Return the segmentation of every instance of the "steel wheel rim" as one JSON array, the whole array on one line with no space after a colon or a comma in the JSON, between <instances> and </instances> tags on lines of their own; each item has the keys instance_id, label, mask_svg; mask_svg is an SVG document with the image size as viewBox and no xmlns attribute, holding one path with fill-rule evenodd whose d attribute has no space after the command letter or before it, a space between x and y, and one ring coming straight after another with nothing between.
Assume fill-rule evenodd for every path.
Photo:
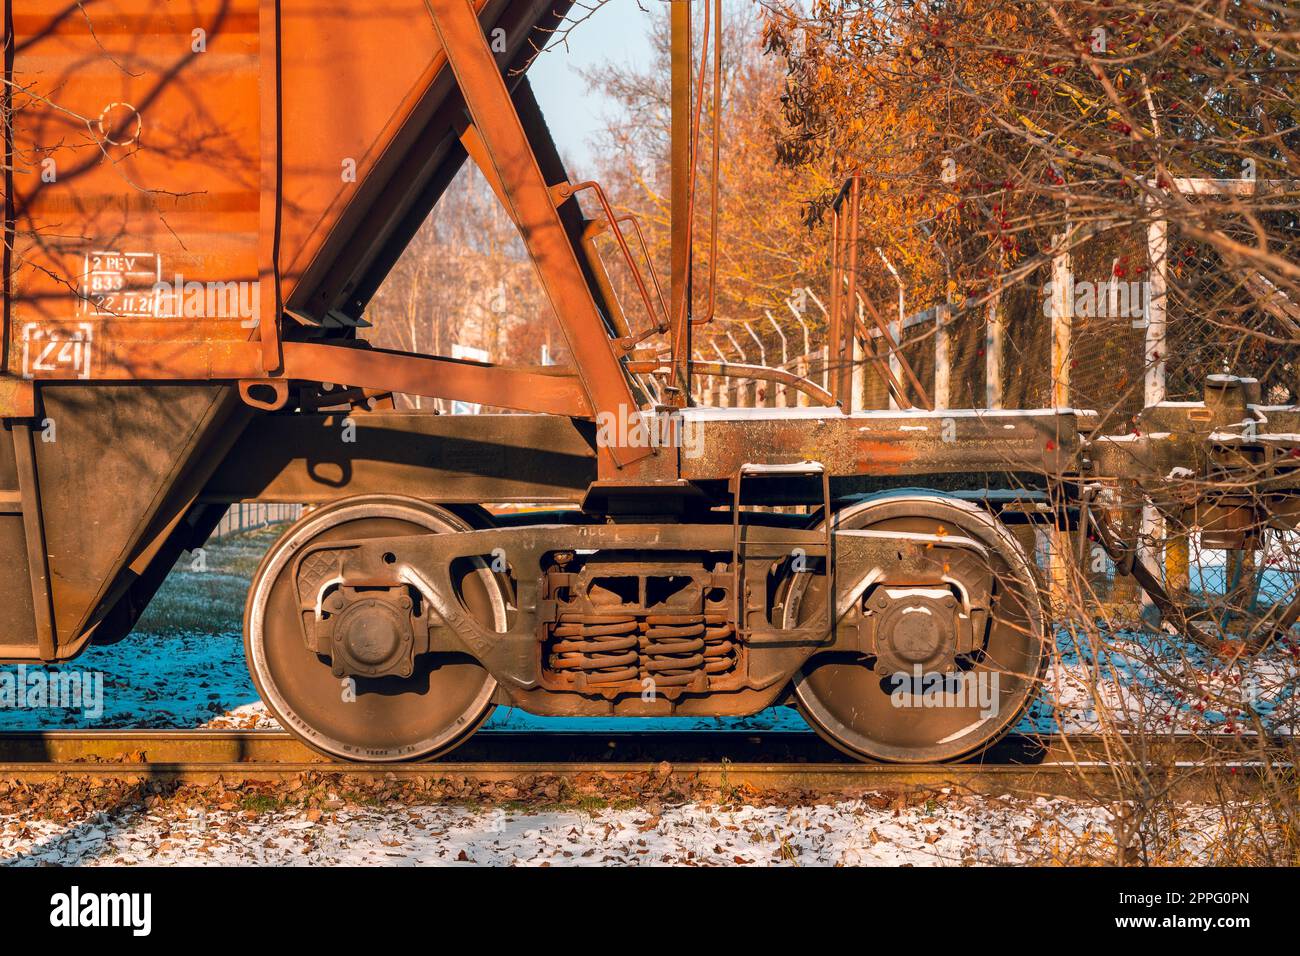
<instances>
[{"instance_id":1,"label":"steel wheel rim","mask_svg":"<svg viewBox=\"0 0 1300 956\"><path fill-rule=\"evenodd\" d=\"M973 708L894 708L879 675L859 663L814 656L793 678L794 697L802 714L815 731L839 750L857 758L902 763L927 763L969 758L995 743L1032 701L1047 657L1042 615L1034 574L1013 535L998 520L974 504L937 493L890 493L865 500L837 514L837 525L852 528L934 523L933 516L908 517L909 507L944 512L949 525L958 524L962 532L981 541L1005 566L1007 592L1016 613L1007 613L999 600L1000 625L991 628L988 662L974 667L974 672L997 672L998 704L996 714L988 716ZM804 574L786 593L786 626L792 626L801 606L815 606L801 599L800 584L805 591L813 576ZM883 734L871 726L891 728ZM1023 617L1019 627L1012 618Z\"/></svg>"},{"instance_id":2,"label":"steel wheel rim","mask_svg":"<svg viewBox=\"0 0 1300 956\"><path fill-rule=\"evenodd\" d=\"M284 728L321 753L345 759L381 762L428 759L451 750L473 733L490 714L497 683L473 658L421 655L411 679L356 680L356 701L343 701L343 680L303 644L296 620L286 620L286 599L292 603L291 586L283 572L299 549L309 542L388 533L451 533L472 529L451 514L413 499L382 496L340 502L311 513L289 528L267 554L256 572L244 615L245 649L249 669L260 696ZM480 563L475 571L484 582L480 610L498 632L506 630L506 603L489 570ZM402 732L402 724L421 730Z\"/></svg>"}]
</instances>

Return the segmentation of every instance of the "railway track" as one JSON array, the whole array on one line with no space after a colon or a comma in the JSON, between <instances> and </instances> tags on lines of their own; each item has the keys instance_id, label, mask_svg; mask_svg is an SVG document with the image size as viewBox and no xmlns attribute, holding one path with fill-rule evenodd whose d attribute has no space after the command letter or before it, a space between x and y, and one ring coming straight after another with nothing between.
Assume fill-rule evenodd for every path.
<instances>
[{"instance_id":1,"label":"railway track","mask_svg":"<svg viewBox=\"0 0 1300 956\"><path fill-rule=\"evenodd\" d=\"M761 790L811 790L837 793L951 787L990 795L1105 796L1118 792L1120 779L1140 772L1171 787L1178 796L1189 799L1223 786L1249 791L1262 779L1263 765L1252 755L1249 741L1227 740L1210 746L1203 738L1171 737L1147 743L1141 754L1121 755L1101 736L1044 737L1010 736L974 762L930 765L864 764L845 757L811 734L722 732L662 733L546 733L482 732L447 758L419 763L339 763L314 752L285 732L272 730L113 730L0 733L0 780L45 783L76 777L193 783L275 781L307 773L402 780L459 778L494 783L539 775L569 778L592 775L609 777L674 774L707 786L750 787Z\"/></svg>"}]
</instances>

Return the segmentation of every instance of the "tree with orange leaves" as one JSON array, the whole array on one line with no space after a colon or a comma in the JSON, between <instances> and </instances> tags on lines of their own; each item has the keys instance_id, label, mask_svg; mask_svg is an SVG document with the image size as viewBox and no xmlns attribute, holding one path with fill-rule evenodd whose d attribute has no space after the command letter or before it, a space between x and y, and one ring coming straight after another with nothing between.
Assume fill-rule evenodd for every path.
<instances>
[{"instance_id":1,"label":"tree with orange leaves","mask_svg":"<svg viewBox=\"0 0 1300 956\"><path fill-rule=\"evenodd\" d=\"M838 177L858 170L867 182L864 216L874 244L894 253L917 301L947 301L969 314L996 296L1012 300L1017 337L1042 345L1041 295L1050 258L1064 249L1114 278L1137 278L1146 267L1145 230L1152 221L1170 223L1170 315L1197 319L1171 326L1180 364L1171 370L1170 387L1194 391L1206 366L1227 360L1263 378L1265 390L1294 390L1300 328L1288 314L1300 300L1300 266L1295 255L1300 99L1297 83L1299 10L1284 4L1244 2L1205 8L1173 2L1043 2L1039 0L944 0L940 2L817 0L809 6L778 1L767 5L766 46L786 60L785 114L793 133L781 143L782 160L793 168L830 166ZM1246 176L1253 185L1210 200L1191 199L1179 183L1191 178L1235 179ZM1106 379L1140 404L1140 368ZM860 278L869 295L888 296L888 281L878 272Z\"/></svg>"},{"instance_id":2,"label":"tree with orange leaves","mask_svg":"<svg viewBox=\"0 0 1300 956\"><path fill-rule=\"evenodd\" d=\"M698 336L706 343L712 340L732 361L738 357L726 334L729 330L748 349L754 340L736 324L748 321L775 357L778 334L764 314L769 311L783 331L798 338L801 334L786 303L794 297L796 309L807 309L809 325L820 326L824 320L801 290L811 285L817 297L825 297L828 272L828 243L824 232L809 230L807 198L832 185L825 177L809 189L809 179L821 173L817 164L795 170L777 163L777 144L790 134L781 111L780 96L783 80L778 59L763 54L756 18L743 10L725 21L718 177L718 233L716 261L710 255L713 95L711 72L707 69L697 154L695 221L694 314L698 320L709 313L709 276L716 270L715 323L703 326ZM661 276L667 273L669 238L669 46L667 15L657 19L652 39L655 56L646 69L612 62L585 75L588 83L613 99L618 107L599 140L599 177L621 211L635 214L643 224L655 266ZM717 358L705 344L705 357Z\"/></svg>"}]
</instances>

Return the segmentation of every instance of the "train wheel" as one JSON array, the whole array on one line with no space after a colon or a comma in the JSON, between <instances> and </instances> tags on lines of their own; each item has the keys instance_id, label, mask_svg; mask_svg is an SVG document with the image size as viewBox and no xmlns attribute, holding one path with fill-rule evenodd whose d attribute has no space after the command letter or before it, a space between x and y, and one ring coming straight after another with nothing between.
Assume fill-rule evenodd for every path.
<instances>
[{"instance_id":1,"label":"train wheel","mask_svg":"<svg viewBox=\"0 0 1300 956\"><path fill-rule=\"evenodd\" d=\"M333 673L329 662L306 647L289 570L292 557L304 546L324 541L470 530L465 522L445 510L410 499L390 495L348 499L312 512L290 527L265 556L255 575L246 606L244 624L246 658L258 691L281 725L318 751L334 757L371 761L426 759L448 751L467 739L490 714L497 682L469 656L443 653L418 655L411 677L341 678ZM465 603L489 628L505 631L507 599L503 586L485 565L472 569L461 584Z\"/></svg>"},{"instance_id":2,"label":"train wheel","mask_svg":"<svg viewBox=\"0 0 1300 956\"><path fill-rule=\"evenodd\" d=\"M812 727L837 748L860 759L915 763L952 760L972 755L996 741L1021 714L1035 692L1046 657L1042 608L1034 573L1013 534L981 507L937 493L909 492L871 498L835 515L838 528L964 536L982 544L990 560L936 568L931 578L870 586L862 599L878 618L877 657L831 653L812 657L793 680L797 704ZM791 577L784 601L787 626L809 620L825 602L825 576L804 573ZM965 610L979 626L970 628L973 642L959 652L955 645L957 614Z\"/></svg>"}]
</instances>

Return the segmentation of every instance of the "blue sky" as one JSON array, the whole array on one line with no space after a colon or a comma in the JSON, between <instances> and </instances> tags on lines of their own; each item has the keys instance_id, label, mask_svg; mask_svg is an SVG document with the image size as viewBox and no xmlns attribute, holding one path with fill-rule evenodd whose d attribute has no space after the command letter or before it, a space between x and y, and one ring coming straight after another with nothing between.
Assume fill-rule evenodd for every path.
<instances>
[{"instance_id":1,"label":"blue sky","mask_svg":"<svg viewBox=\"0 0 1300 956\"><path fill-rule=\"evenodd\" d=\"M578 24L570 33L567 46L554 45L535 59L528 75L561 153L572 165L571 174L582 179L592 174L590 140L604 125L602 117L614 109L612 102L598 91L590 92L578 71L608 62L630 62L644 66L651 57L649 37L652 18L667 15L667 4L656 0L627 0L606 0L588 19ZM576 19L583 11L575 7L570 19Z\"/></svg>"}]
</instances>

